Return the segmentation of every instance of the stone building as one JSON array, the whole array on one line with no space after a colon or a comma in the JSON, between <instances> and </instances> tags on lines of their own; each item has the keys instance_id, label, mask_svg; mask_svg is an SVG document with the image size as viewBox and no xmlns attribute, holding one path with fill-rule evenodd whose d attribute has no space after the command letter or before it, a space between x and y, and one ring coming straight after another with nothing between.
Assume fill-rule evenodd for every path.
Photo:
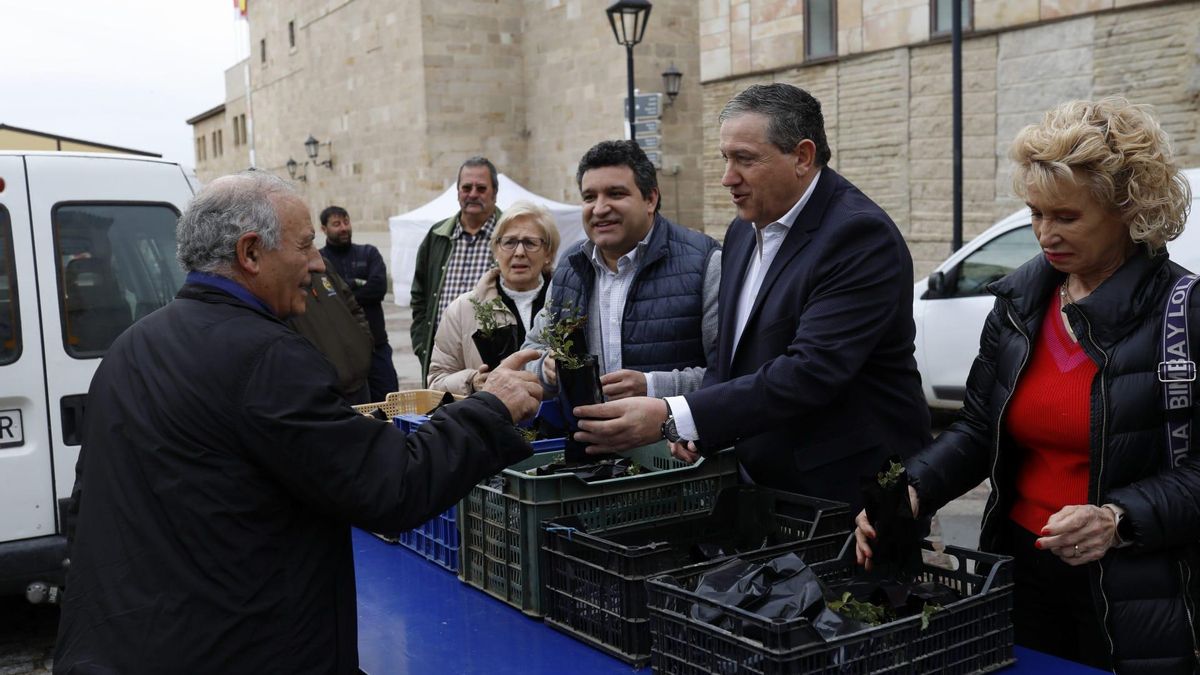
<instances>
[{"instance_id":1,"label":"stone building","mask_svg":"<svg viewBox=\"0 0 1200 675\"><path fill-rule=\"evenodd\" d=\"M301 188L315 211L333 202L347 207L358 230L385 232L387 217L420 206L453 183L458 166L470 155L485 154L505 173L538 194L561 201L578 202L574 170L583 151L600 140L624 137L625 51L615 40L604 11L609 2L588 0L253 0L248 3L250 58L227 72L227 101L191 119L197 150L197 174L203 181L248 165L252 149L257 167L287 176L287 160L294 159ZM699 71L699 8L695 0L655 0L643 43L635 47L635 83L641 92L662 92L662 74L672 63L685 74L680 94L662 117L664 215L702 228L701 134ZM310 135L320 143L317 162L332 161L331 167L307 161L304 142ZM248 145L231 144L231 139L246 139L233 120L247 114ZM213 156L214 137L222 154Z\"/></svg>"},{"instance_id":2,"label":"stone building","mask_svg":"<svg viewBox=\"0 0 1200 675\"><path fill-rule=\"evenodd\" d=\"M187 120L193 131L197 177L202 181L243 170L253 165L250 150L250 124L245 95L245 79L249 60L245 60L226 70L225 75L226 101Z\"/></svg>"},{"instance_id":3,"label":"stone building","mask_svg":"<svg viewBox=\"0 0 1200 675\"><path fill-rule=\"evenodd\" d=\"M504 172L539 194L562 201L578 200L573 172L581 152L598 140L622 136L625 59L603 14L610 0L253 0L249 4L251 58L227 71L226 103L193 119L198 151L207 143L208 159L198 158L197 172L202 180L248 165L251 148L258 167L287 176L286 163L292 157L314 210L334 201L349 208L359 229L384 233L387 217L422 204L452 183L457 165L470 154L485 154ZM921 276L947 255L951 236L951 92L948 0L654 0L645 41L636 48L636 85L642 92L662 91L660 73L673 63L686 74L680 96L663 114L663 210L667 216L720 237L734 212L721 180L715 116L732 94L755 82L786 81L808 89L823 102L835 167L886 208L905 233ZM1020 205L1012 196L1006 148L1018 129L1061 100L1117 94L1154 105L1185 166L1200 166L1200 3L1195 0L964 0L964 235L968 239ZM333 160L331 168L306 162L303 142L311 135L322 143L317 161ZM249 145L229 143L247 137L233 121L249 115ZM223 155L211 157L217 132Z\"/></svg>"},{"instance_id":4,"label":"stone building","mask_svg":"<svg viewBox=\"0 0 1200 675\"><path fill-rule=\"evenodd\" d=\"M701 77L703 84L703 120L712 120L730 96L752 83L782 81L806 88L822 101L833 157L831 164L884 207L903 230L913 252L917 275L921 277L948 254L952 221L951 89L948 2L939 0L704 0L700 2ZM1140 2L1136 0L963 0L966 29L963 42L964 238L968 239L1021 205L1012 195L1007 148L1019 129L1062 100L1119 94L1154 106L1184 166L1200 166L1200 2ZM704 130L704 224L716 235L734 213L726 192L719 186L721 170L716 126L705 124Z\"/></svg>"}]
</instances>

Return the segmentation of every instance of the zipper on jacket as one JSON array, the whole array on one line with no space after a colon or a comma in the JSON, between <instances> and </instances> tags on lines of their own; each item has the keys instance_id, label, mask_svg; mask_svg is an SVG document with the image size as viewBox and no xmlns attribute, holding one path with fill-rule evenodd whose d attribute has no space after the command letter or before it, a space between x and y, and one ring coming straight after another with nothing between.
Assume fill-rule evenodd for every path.
<instances>
[{"instance_id":1,"label":"zipper on jacket","mask_svg":"<svg viewBox=\"0 0 1200 675\"><path fill-rule=\"evenodd\" d=\"M987 531L987 525L991 515L1000 501L999 484L996 477L996 471L1000 450L1002 421L1006 410L1015 392L1016 385L1027 364L1032 347L1030 338L1020 323L1013 315L1010 303L1005 299L1006 315L1017 331L1025 341L1025 350L1011 387L1001 408L996 423L992 465L989 473L991 486L994 496L984 514L981 523L981 533Z\"/></svg>"},{"instance_id":2,"label":"zipper on jacket","mask_svg":"<svg viewBox=\"0 0 1200 675\"><path fill-rule=\"evenodd\" d=\"M1182 595L1189 624L1190 634L1193 644L1193 652L1196 657L1200 659L1200 645L1197 644L1194 620L1194 609L1192 606L1189 592L1191 573L1190 566L1183 560L1179 560L1180 574L1182 584Z\"/></svg>"},{"instance_id":3,"label":"zipper on jacket","mask_svg":"<svg viewBox=\"0 0 1200 675\"><path fill-rule=\"evenodd\" d=\"M1099 466L1096 476L1096 501L1100 500L1100 491L1103 484L1103 477L1105 454L1107 446L1107 370L1110 359L1109 354L1099 347L1094 339L1091 323L1082 312L1078 312L1087 328L1087 339L1094 349L1104 357L1104 362L1097 374L1100 378L1101 410L1101 421L1099 454ZM1115 664L1116 657L1115 646L1108 624L1110 609L1109 603L1104 588L1104 578L1105 566L1102 561L1097 561L1099 572L1099 593L1104 604L1102 622L1102 627L1110 648L1110 655Z\"/></svg>"}]
</instances>

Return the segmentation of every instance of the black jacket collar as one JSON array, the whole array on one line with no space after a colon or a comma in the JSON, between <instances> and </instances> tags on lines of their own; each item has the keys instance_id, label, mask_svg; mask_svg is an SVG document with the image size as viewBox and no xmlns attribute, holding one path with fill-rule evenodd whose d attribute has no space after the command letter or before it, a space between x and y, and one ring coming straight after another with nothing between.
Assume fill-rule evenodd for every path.
<instances>
[{"instance_id":1,"label":"black jacket collar","mask_svg":"<svg viewBox=\"0 0 1200 675\"><path fill-rule=\"evenodd\" d=\"M1077 318L1072 310L1067 310L1078 335L1080 329L1089 326L1094 340L1101 345L1112 345L1137 325L1134 319L1158 310L1172 271L1166 249L1152 255L1140 246L1116 272L1085 298L1074 305L1087 323L1077 326ZM1040 254L1004 278L988 285L987 291L1009 302L1020 321L1027 326L1038 324L1047 305L1067 276L1054 268Z\"/></svg>"}]
</instances>

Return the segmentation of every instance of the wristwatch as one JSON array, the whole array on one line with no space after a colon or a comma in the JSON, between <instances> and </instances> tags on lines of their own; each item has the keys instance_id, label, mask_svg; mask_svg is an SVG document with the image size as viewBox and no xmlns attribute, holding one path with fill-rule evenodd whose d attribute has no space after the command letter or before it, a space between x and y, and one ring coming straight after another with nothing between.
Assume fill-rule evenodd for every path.
<instances>
[{"instance_id":1,"label":"wristwatch","mask_svg":"<svg viewBox=\"0 0 1200 675\"><path fill-rule=\"evenodd\" d=\"M669 403L668 403L664 397L663 401L667 408L667 416L661 427L662 437L669 442L674 443L680 442L682 439L678 432L675 420Z\"/></svg>"}]
</instances>

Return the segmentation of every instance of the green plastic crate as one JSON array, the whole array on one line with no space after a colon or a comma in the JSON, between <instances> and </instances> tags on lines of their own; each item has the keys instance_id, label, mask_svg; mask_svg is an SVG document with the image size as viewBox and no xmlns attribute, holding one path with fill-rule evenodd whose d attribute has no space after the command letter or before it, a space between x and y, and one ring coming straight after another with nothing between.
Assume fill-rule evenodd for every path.
<instances>
[{"instance_id":1,"label":"green plastic crate","mask_svg":"<svg viewBox=\"0 0 1200 675\"><path fill-rule=\"evenodd\" d=\"M587 483L572 475L532 477L524 471L551 463L554 456L533 456L502 471L503 485L495 488L486 481L477 485L459 505L460 555L459 578L534 617L542 617L541 586L539 571L541 521L566 515L579 517L589 528L607 528L653 521L665 517L710 512L721 489L737 483L736 458L731 450L702 459L692 466L673 458L664 442L623 453L649 471L638 475Z\"/></svg>"}]
</instances>

